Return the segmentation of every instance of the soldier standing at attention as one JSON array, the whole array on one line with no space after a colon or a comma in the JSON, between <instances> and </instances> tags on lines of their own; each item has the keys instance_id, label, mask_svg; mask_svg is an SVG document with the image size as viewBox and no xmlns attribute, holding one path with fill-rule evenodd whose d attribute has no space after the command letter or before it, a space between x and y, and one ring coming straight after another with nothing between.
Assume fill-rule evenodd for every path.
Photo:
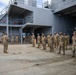
<instances>
[{"instance_id":1,"label":"soldier standing at attention","mask_svg":"<svg viewBox=\"0 0 76 75\"><path fill-rule=\"evenodd\" d=\"M32 34L31 39L33 47L35 47L35 37L33 33Z\"/></svg>"},{"instance_id":2,"label":"soldier standing at attention","mask_svg":"<svg viewBox=\"0 0 76 75\"><path fill-rule=\"evenodd\" d=\"M74 31L72 38L72 44L73 52L73 56L71 57L75 57L75 53L76 47L76 31Z\"/></svg>"},{"instance_id":3,"label":"soldier standing at attention","mask_svg":"<svg viewBox=\"0 0 76 75\"><path fill-rule=\"evenodd\" d=\"M8 48L8 43L9 39L6 33L5 32L2 38L2 42L4 46L4 53L9 53L7 52Z\"/></svg>"},{"instance_id":4,"label":"soldier standing at attention","mask_svg":"<svg viewBox=\"0 0 76 75\"><path fill-rule=\"evenodd\" d=\"M61 48L63 51L63 55L65 55L64 43L64 37L62 32L60 32L59 41L59 50L58 54L62 53L61 52Z\"/></svg>"},{"instance_id":5,"label":"soldier standing at attention","mask_svg":"<svg viewBox=\"0 0 76 75\"><path fill-rule=\"evenodd\" d=\"M55 38L56 48L58 48L59 44L59 35L58 32L55 36Z\"/></svg>"},{"instance_id":6,"label":"soldier standing at attention","mask_svg":"<svg viewBox=\"0 0 76 75\"><path fill-rule=\"evenodd\" d=\"M50 46L49 41L50 43L50 34L48 34L47 37L48 48Z\"/></svg>"},{"instance_id":7,"label":"soldier standing at attention","mask_svg":"<svg viewBox=\"0 0 76 75\"><path fill-rule=\"evenodd\" d=\"M48 33L47 38L48 47L50 47L50 33L49 35Z\"/></svg>"},{"instance_id":8,"label":"soldier standing at attention","mask_svg":"<svg viewBox=\"0 0 76 75\"><path fill-rule=\"evenodd\" d=\"M42 38L44 34L42 32L41 36L41 40L40 38L41 41L41 45L42 43Z\"/></svg>"},{"instance_id":9,"label":"soldier standing at attention","mask_svg":"<svg viewBox=\"0 0 76 75\"><path fill-rule=\"evenodd\" d=\"M46 50L46 38L43 34L42 39L43 50Z\"/></svg>"},{"instance_id":10,"label":"soldier standing at attention","mask_svg":"<svg viewBox=\"0 0 76 75\"><path fill-rule=\"evenodd\" d=\"M40 36L41 35L37 34L37 40L38 48L42 47L40 45Z\"/></svg>"},{"instance_id":11,"label":"soldier standing at attention","mask_svg":"<svg viewBox=\"0 0 76 75\"><path fill-rule=\"evenodd\" d=\"M55 31L54 36L54 46L56 49L56 35L57 33Z\"/></svg>"},{"instance_id":12,"label":"soldier standing at attention","mask_svg":"<svg viewBox=\"0 0 76 75\"><path fill-rule=\"evenodd\" d=\"M51 51L54 52L54 46L53 48L54 44L54 36L53 38L52 34L50 34L50 42L49 40L50 46L49 45L50 49L50 53Z\"/></svg>"},{"instance_id":13,"label":"soldier standing at attention","mask_svg":"<svg viewBox=\"0 0 76 75\"><path fill-rule=\"evenodd\" d=\"M70 45L70 35L67 34L68 40L68 45Z\"/></svg>"},{"instance_id":14,"label":"soldier standing at attention","mask_svg":"<svg viewBox=\"0 0 76 75\"><path fill-rule=\"evenodd\" d=\"M3 39L2 41L3 34L1 37L1 45L3 41Z\"/></svg>"},{"instance_id":15,"label":"soldier standing at attention","mask_svg":"<svg viewBox=\"0 0 76 75\"><path fill-rule=\"evenodd\" d=\"M68 42L68 37L66 33L64 36L65 40L64 41L65 50L67 50Z\"/></svg>"}]
</instances>

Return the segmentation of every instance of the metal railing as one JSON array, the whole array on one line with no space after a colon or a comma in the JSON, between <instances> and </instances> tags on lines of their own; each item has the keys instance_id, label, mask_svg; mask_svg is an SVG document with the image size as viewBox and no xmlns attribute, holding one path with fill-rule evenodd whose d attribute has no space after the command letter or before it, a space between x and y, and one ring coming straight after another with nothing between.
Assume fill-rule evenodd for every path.
<instances>
[{"instance_id":1,"label":"metal railing","mask_svg":"<svg viewBox=\"0 0 76 75\"><path fill-rule=\"evenodd\" d=\"M44 8L45 6L45 4L43 2L35 0L34 1L30 0L29 1L27 0L28 1L23 0L23 3L22 0L10 0L8 4L0 13L0 24L6 24L5 20L1 20L8 11L9 9L10 4L14 4L17 5L17 4L31 6L40 8ZM24 20L16 19L18 20L14 19L16 20L13 19L11 22L9 19L9 24L19 24L17 25L27 23L33 23L33 18L31 17L27 17L27 18L22 19Z\"/></svg>"},{"instance_id":2,"label":"metal railing","mask_svg":"<svg viewBox=\"0 0 76 75\"><path fill-rule=\"evenodd\" d=\"M6 12L7 14L10 4L14 4L17 5L18 4L30 6L41 8L44 8L45 7L45 3L41 2L43 1L32 0L34 1L30 0L29 1L27 0L28 1L22 0L24 1L20 0L10 0L8 4L0 13L0 15L2 15L0 18L1 19L5 14Z\"/></svg>"},{"instance_id":3,"label":"metal railing","mask_svg":"<svg viewBox=\"0 0 76 75\"><path fill-rule=\"evenodd\" d=\"M24 0L23 1L21 0L10 0L9 3L12 4L16 4L14 5L20 4L30 6L41 8L44 8L45 5L44 2L35 0L26 0L28 1Z\"/></svg>"},{"instance_id":4,"label":"metal railing","mask_svg":"<svg viewBox=\"0 0 76 75\"><path fill-rule=\"evenodd\" d=\"M7 6L5 6L5 8L0 11L0 21L8 11L10 4L9 6L10 0Z\"/></svg>"},{"instance_id":5,"label":"metal railing","mask_svg":"<svg viewBox=\"0 0 76 75\"><path fill-rule=\"evenodd\" d=\"M8 11L10 4L14 4L17 5L18 4L31 6L40 8L44 8L45 7L45 3L41 1L33 0L34 1L30 0L29 1L27 0L28 1L22 0L24 1L20 0L9 0L9 2L7 6L3 9L2 10L0 13L0 15L3 15L8 12ZM48 6L48 3L47 4Z\"/></svg>"},{"instance_id":6,"label":"metal railing","mask_svg":"<svg viewBox=\"0 0 76 75\"><path fill-rule=\"evenodd\" d=\"M22 25L23 23L23 19L9 19L9 24L12 25Z\"/></svg>"},{"instance_id":7,"label":"metal railing","mask_svg":"<svg viewBox=\"0 0 76 75\"><path fill-rule=\"evenodd\" d=\"M33 18L29 16L29 17L22 19L9 19L9 25L22 25L26 23L33 23Z\"/></svg>"},{"instance_id":8,"label":"metal railing","mask_svg":"<svg viewBox=\"0 0 76 75\"><path fill-rule=\"evenodd\" d=\"M71 4L76 4L76 0L62 0L62 1L58 1L57 3L53 3L51 4L53 10L59 9L58 8L62 8L65 7L67 5L70 4L71 7ZM70 4L71 3L71 4Z\"/></svg>"},{"instance_id":9,"label":"metal railing","mask_svg":"<svg viewBox=\"0 0 76 75\"><path fill-rule=\"evenodd\" d=\"M0 24L7 24L7 20L6 19L2 19L1 21L0 19Z\"/></svg>"}]
</instances>

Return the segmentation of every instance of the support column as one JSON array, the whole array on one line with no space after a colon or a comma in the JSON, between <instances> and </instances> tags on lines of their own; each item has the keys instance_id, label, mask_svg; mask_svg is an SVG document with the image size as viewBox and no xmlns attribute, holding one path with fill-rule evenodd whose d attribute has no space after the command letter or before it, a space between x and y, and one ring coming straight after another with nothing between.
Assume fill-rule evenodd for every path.
<instances>
[{"instance_id":1,"label":"support column","mask_svg":"<svg viewBox=\"0 0 76 75\"><path fill-rule=\"evenodd\" d=\"M22 28L20 28L21 36L21 45L23 43L22 36Z\"/></svg>"},{"instance_id":2,"label":"support column","mask_svg":"<svg viewBox=\"0 0 76 75\"><path fill-rule=\"evenodd\" d=\"M9 35L9 29L8 22L9 24L8 18L8 14L7 16L7 26L6 30L8 37Z\"/></svg>"}]
</instances>

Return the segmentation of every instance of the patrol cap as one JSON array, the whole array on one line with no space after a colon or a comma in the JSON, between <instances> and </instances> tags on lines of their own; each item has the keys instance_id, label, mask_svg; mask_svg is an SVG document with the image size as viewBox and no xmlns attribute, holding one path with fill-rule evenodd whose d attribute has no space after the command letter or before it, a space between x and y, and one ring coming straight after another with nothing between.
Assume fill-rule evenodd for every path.
<instances>
[{"instance_id":1,"label":"patrol cap","mask_svg":"<svg viewBox=\"0 0 76 75\"><path fill-rule=\"evenodd\" d=\"M43 32L42 35L44 35Z\"/></svg>"},{"instance_id":2,"label":"patrol cap","mask_svg":"<svg viewBox=\"0 0 76 75\"><path fill-rule=\"evenodd\" d=\"M61 31L60 34L63 34Z\"/></svg>"},{"instance_id":3,"label":"patrol cap","mask_svg":"<svg viewBox=\"0 0 76 75\"><path fill-rule=\"evenodd\" d=\"M75 34L76 36L76 32L75 30L73 34Z\"/></svg>"},{"instance_id":4,"label":"patrol cap","mask_svg":"<svg viewBox=\"0 0 76 75\"><path fill-rule=\"evenodd\" d=\"M39 35L39 34L40 33L36 34Z\"/></svg>"}]
</instances>

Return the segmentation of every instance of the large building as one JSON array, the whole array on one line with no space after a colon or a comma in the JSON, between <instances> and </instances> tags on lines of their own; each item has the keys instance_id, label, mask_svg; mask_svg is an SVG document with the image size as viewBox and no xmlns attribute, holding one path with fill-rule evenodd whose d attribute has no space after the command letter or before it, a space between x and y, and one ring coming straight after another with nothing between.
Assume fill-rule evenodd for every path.
<instances>
[{"instance_id":1,"label":"large building","mask_svg":"<svg viewBox=\"0 0 76 75\"><path fill-rule=\"evenodd\" d=\"M53 28L54 26L53 31L54 33L55 31L58 32L63 31L61 32L68 33L71 37L74 30L76 30L76 0L52 0L51 4L52 6L51 5L52 9L52 12L50 13L53 13L53 20L52 18L53 22Z\"/></svg>"},{"instance_id":2,"label":"large building","mask_svg":"<svg viewBox=\"0 0 76 75\"><path fill-rule=\"evenodd\" d=\"M10 4L1 11L0 18L0 34L1 36L3 32L7 32L8 35L11 39L12 34L14 36L18 35L19 37L19 42L22 43L22 34L24 33L28 34L30 33L34 33L36 35L38 33L44 33L45 35L49 33L53 33L54 35L54 32L59 32L57 33L62 32L67 33L72 36L73 31L76 30L76 0L52 0L50 7L50 9L44 7L44 4L40 2L41 3L37 3L37 1L35 0L10 0L9 4L10 2ZM39 6L42 8L37 7ZM31 2L28 1L33 1ZM37 5L38 4L40 5Z\"/></svg>"}]
</instances>

